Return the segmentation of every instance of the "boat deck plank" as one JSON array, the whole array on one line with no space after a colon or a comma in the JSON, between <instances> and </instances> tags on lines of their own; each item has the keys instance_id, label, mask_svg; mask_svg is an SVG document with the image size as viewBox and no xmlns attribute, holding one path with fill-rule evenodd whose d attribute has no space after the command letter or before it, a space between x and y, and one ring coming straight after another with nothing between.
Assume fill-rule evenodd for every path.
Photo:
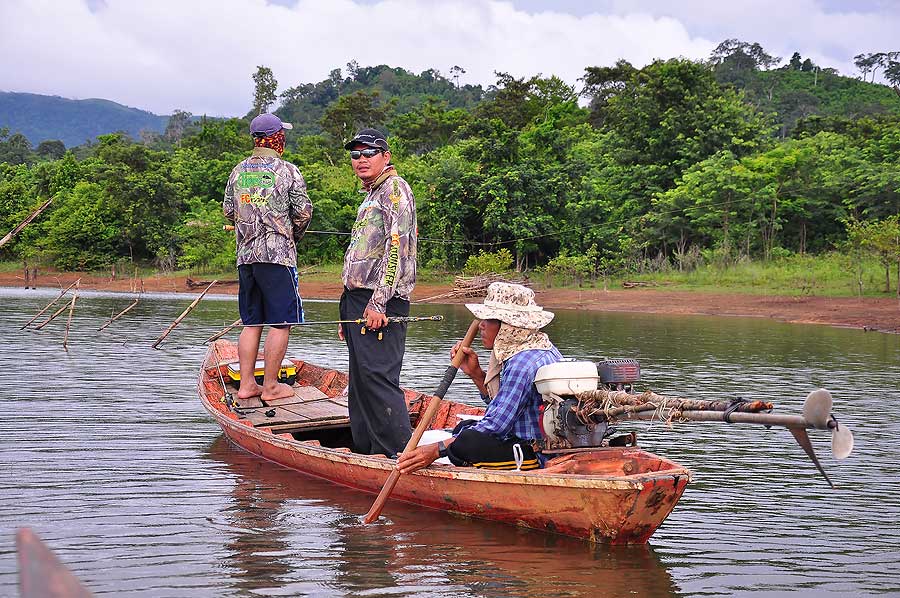
<instances>
[{"instance_id":1,"label":"boat deck plank","mask_svg":"<svg viewBox=\"0 0 900 598\"><path fill-rule=\"evenodd\" d=\"M263 404L261 400L258 396L245 399L242 399L237 396L237 390L236 388L231 391L234 402L236 406L242 409L247 409L262 408Z\"/></svg>"},{"instance_id":2,"label":"boat deck plank","mask_svg":"<svg viewBox=\"0 0 900 598\"><path fill-rule=\"evenodd\" d=\"M347 407L338 404L326 399L298 404L283 406L282 408L295 413L304 420L314 420L338 418L349 418L349 413Z\"/></svg>"},{"instance_id":3,"label":"boat deck plank","mask_svg":"<svg viewBox=\"0 0 900 598\"><path fill-rule=\"evenodd\" d=\"M300 403L306 403L323 399L327 399L327 395L316 387L310 386L295 386L293 387L294 393L294 397L287 397L266 401L269 406L282 406Z\"/></svg>"},{"instance_id":4,"label":"boat deck plank","mask_svg":"<svg viewBox=\"0 0 900 598\"><path fill-rule=\"evenodd\" d=\"M269 408L263 408L243 414L243 418L248 420L252 423L254 427L268 427L286 424L291 424L309 421L310 418L301 415L281 407L273 407ZM270 417L265 415L266 412L270 412L274 409L274 414Z\"/></svg>"}]
</instances>

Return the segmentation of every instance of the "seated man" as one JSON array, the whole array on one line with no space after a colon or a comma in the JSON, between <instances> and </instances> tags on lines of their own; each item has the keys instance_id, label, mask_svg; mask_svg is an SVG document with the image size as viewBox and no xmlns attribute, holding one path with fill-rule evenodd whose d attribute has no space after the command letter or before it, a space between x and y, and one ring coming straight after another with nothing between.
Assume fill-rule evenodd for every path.
<instances>
[{"instance_id":1,"label":"seated man","mask_svg":"<svg viewBox=\"0 0 900 598\"><path fill-rule=\"evenodd\" d=\"M488 406L483 419L473 422L465 421L454 430L454 436L444 442L422 445L399 456L398 463L401 473L408 473L427 466L437 459L446 456L454 465L498 469L534 469L542 466L532 444L540 437L539 417L542 400L534 385L535 374L541 366L562 360L560 353L540 329L549 323L555 315L536 305L533 291L522 285L494 282L489 287L483 304L467 304L467 308L480 320L479 329L483 347L492 350L487 372L480 367L478 356L472 348L455 345L451 351L451 358L461 349L465 356L460 367L475 383Z\"/></svg>"}]
</instances>

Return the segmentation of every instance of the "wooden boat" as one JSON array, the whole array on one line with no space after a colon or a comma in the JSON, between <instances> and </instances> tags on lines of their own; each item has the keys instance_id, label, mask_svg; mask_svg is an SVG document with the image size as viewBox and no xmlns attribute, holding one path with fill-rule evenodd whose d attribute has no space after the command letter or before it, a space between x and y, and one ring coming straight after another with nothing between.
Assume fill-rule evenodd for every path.
<instances>
[{"instance_id":1,"label":"wooden boat","mask_svg":"<svg viewBox=\"0 0 900 598\"><path fill-rule=\"evenodd\" d=\"M400 478L390 498L421 506L599 542L615 544L644 544L672 511L691 478L688 469L634 446L575 449L560 453L548 462L546 469L527 471L492 471L436 464ZM198 391L202 403L231 441L249 452L292 469L369 493L378 493L396 464L385 456L353 453L346 398L347 374L296 359L295 395L265 404L258 398L242 400L236 398L237 389L225 376L228 364L237 360L236 345L221 339L210 345L199 376ZM453 428L461 415L482 415L483 409L444 399L429 429ZM413 427L434 396L404 389Z\"/></svg>"}]
</instances>

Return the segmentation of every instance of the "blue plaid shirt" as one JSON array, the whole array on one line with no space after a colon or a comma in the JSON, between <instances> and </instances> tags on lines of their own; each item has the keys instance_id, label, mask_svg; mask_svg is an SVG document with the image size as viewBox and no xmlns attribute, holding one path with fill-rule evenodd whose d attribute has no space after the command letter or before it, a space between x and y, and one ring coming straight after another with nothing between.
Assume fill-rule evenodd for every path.
<instances>
[{"instance_id":1,"label":"blue plaid shirt","mask_svg":"<svg viewBox=\"0 0 900 598\"><path fill-rule=\"evenodd\" d=\"M533 349L520 352L505 361L501 370L499 392L487 406L484 418L470 428L490 434L502 440L515 436L520 439L528 441L540 438L539 409L542 403L542 397L537 391L534 383L536 372L541 366L559 361L563 358L555 346L551 349Z\"/></svg>"}]
</instances>

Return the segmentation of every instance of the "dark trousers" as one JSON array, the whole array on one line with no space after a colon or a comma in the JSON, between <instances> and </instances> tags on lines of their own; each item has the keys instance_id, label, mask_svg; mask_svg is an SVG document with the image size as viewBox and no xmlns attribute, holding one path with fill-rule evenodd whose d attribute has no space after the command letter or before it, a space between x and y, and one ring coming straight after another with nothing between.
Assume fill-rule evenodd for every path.
<instances>
[{"instance_id":1,"label":"dark trousers","mask_svg":"<svg viewBox=\"0 0 900 598\"><path fill-rule=\"evenodd\" d=\"M517 451L514 447L518 445L521 452L518 456L521 460L521 470L538 469L541 465L531 443L514 437L505 440L501 440L493 435L475 430L470 427L477 422L469 420L464 420L452 431L455 436L454 442L447 447L447 456L455 466L471 466L479 468L499 470L512 470L517 469Z\"/></svg>"},{"instance_id":2,"label":"dark trousers","mask_svg":"<svg viewBox=\"0 0 900 598\"><path fill-rule=\"evenodd\" d=\"M404 355L407 323L392 323L381 329L383 340L378 340L378 331L361 332L361 325L343 324L343 330L349 353L349 380L348 399L350 420L355 452L366 454L381 454L392 456L402 451L411 436L410 420L404 396L398 382ZM354 320L362 317L371 295L371 290L345 290L340 299L340 318ZM409 316L409 302L395 297L386 304L387 316Z\"/></svg>"}]
</instances>

